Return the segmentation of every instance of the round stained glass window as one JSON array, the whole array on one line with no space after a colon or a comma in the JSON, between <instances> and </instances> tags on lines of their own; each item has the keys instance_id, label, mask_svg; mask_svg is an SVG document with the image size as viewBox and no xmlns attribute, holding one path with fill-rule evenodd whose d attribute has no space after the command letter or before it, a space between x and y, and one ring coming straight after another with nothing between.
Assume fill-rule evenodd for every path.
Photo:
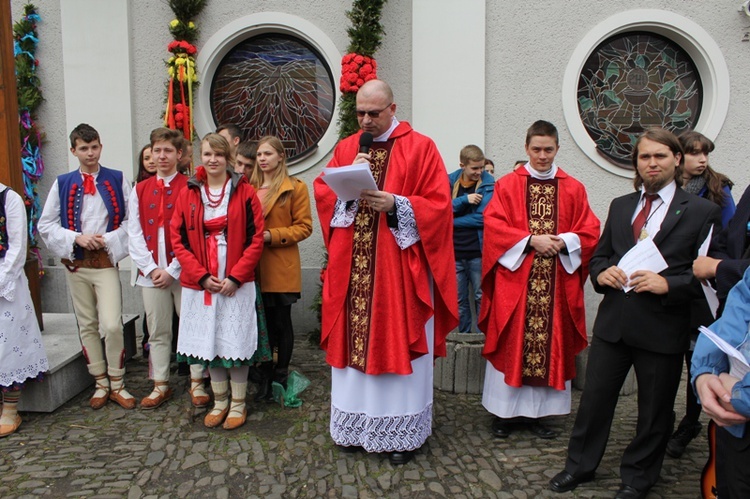
<instances>
[{"instance_id":1,"label":"round stained glass window","mask_svg":"<svg viewBox=\"0 0 750 499\"><path fill-rule=\"evenodd\" d=\"M689 55L678 45L669 39L652 33L638 32L616 34L602 42L589 56L580 73L577 90L578 110L586 131L596 145L597 151L618 165L627 168L632 168L631 157L633 146L638 136L647 128L660 127L678 134L686 130L693 129L700 116L703 88L698 70Z\"/></svg>"},{"instance_id":2,"label":"round stained glass window","mask_svg":"<svg viewBox=\"0 0 750 499\"><path fill-rule=\"evenodd\" d=\"M274 135L280 138L285 148L289 164L294 164L315 152L318 143L332 123L336 93L332 73L319 53L308 44L294 37L282 34L267 33L244 40L232 48L222 59L211 82L210 98L212 115L216 124L235 124L243 129L243 140L256 140L265 135Z\"/></svg>"}]
</instances>

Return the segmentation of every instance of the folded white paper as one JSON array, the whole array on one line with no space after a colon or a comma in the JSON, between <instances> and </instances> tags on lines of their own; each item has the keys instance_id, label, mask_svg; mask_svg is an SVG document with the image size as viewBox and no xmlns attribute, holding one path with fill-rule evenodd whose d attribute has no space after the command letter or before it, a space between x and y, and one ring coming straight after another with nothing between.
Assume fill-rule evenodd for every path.
<instances>
[{"instance_id":1,"label":"folded white paper","mask_svg":"<svg viewBox=\"0 0 750 499\"><path fill-rule=\"evenodd\" d=\"M699 331L712 341L717 347L729 357L730 365L730 375L741 380L750 370L750 365L748 365L748 361L743 354L711 330L704 326L700 326Z\"/></svg>"},{"instance_id":2,"label":"folded white paper","mask_svg":"<svg viewBox=\"0 0 750 499\"><path fill-rule=\"evenodd\" d=\"M354 165L332 168L324 168L322 179L334 192L340 200L345 202L354 200L360 198L362 190L366 189L379 190L371 172L369 164L364 163L352 164Z\"/></svg>"},{"instance_id":3,"label":"folded white paper","mask_svg":"<svg viewBox=\"0 0 750 499\"><path fill-rule=\"evenodd\" d=\"M650 237L640 241L623 256L617 265L625 274L629 278L635 271L642 270L652 271L657 274L669 267L651 238ZM629 283L623 287L623 292L628 292L634 288Z\"/></svg>"}]
</instances>

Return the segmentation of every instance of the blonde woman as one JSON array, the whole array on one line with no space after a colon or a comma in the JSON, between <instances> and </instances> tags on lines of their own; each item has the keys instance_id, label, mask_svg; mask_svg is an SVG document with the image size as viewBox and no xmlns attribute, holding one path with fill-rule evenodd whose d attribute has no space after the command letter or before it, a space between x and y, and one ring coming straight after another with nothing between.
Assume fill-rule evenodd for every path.
<instances>
[{"instance_id":1,"label":"blonde woman","mask_svg":"<svg viewBox=\"0 0 750 499\"><path fill-rule=\"evenodd\" d=\"M261 381L254 400L271 399L271 383L275 381L286 387L289 366L292 355L294 338L291 316L291 305L300 298L301 286L301 267L298 243L311 235L312 221L308 190L304 183L288 175L285 151L280 140L273 136L265 136L257 141L256 165L251 177L251 183L257 190L262 203L265 226L263 234L264 248L259 267L259 277L267 323L270 344L278 353L275 365L271 362L261 365Z\"/></svg>"},{"instance_id":2,"label":"blonde woman","mask_svg":"<svg viewBox=\"0 0 750 499\"><path fill-rule=\"evenodd\" d=\"M243 175L236 174L229 165L230 145L221 135L211 133L205 136L201 144L202 165L188 181L187 187L178 200L172 220L171 242L176 256L182 268L180 279L182 286L181 315L178 345L178 359L208 367L214 396L214 407L204 418L205 427L215 427L222 424L224 429L234 429L244 424L247 414L245 400L249 364L270 358L261 305L255 283L255 272L263 247L263 215L256 192ZM231 385L231 403L228 399Z\"/></svg>"}]
</instances>

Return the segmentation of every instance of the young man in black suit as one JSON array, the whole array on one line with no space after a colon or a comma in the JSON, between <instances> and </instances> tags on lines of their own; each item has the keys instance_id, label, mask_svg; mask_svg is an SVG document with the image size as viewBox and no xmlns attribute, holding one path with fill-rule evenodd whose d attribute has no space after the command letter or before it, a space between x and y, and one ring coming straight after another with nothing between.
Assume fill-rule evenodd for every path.
<instances>
[{"instance_id":1,"label":"young man in black suit","mask_svg":"<svg viewBox=\"0 0 750 499\"><path fill-rule=\"evenodd\" d=\"M702 296L699 284L692 273L692 264L711 227L720 222L720 211L717 205L686 193L679 188L683 154L678 140L672 133L662 129L651 129L640 135L631 160L637 172L635 181L636 192L613 200L602 236L590 264L591 280L596 291L604 295L595 321L583 392L569 444L565 469L550 480L550 490L564 492L592 479L605 450L620 389L631 366L635 369L638 386L638 418L636 435L624 452L621 462L621 485L615 499L643 498L658 479L673 423L673 405L682 372L682 357L689 345L690 315L684 312L692 299ZM657 274L647 270L638 270L628 275L617 266L621 259L638 242L650 237L669 267Z\"/></svg>"}]
</instances>

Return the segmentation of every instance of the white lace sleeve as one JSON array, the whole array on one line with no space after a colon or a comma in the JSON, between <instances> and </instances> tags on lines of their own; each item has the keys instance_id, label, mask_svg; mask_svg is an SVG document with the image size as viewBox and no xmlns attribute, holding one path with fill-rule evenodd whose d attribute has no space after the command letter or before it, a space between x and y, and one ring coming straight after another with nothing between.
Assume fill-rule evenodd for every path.
<instances>
[{"instance_id":1,"label":"white lace sleeve","mask_svg":"<svg viewBox=\"0 0 750 499\"><path fill-rule=\"evenodd\" d=\"M398 222L398 227L390 229L395 238L399 247L403 250L420 241L420 237L417 226L413 208L408 198L402 196L394 195L396 214Z\"/></svg>"},{"instance_id":2,"label":"white lace sleeve","mask_svg":"<svg viewBox=\"0 0 750 499\"><path fill-rule=\"evenodd\" d=\"M334 213L329 227L338 228L343 228L351 226L353 223L357 212L359 200L354 200L347 209L347 203L337 199L334 209Z\"/></svg>"}]
</instances>

